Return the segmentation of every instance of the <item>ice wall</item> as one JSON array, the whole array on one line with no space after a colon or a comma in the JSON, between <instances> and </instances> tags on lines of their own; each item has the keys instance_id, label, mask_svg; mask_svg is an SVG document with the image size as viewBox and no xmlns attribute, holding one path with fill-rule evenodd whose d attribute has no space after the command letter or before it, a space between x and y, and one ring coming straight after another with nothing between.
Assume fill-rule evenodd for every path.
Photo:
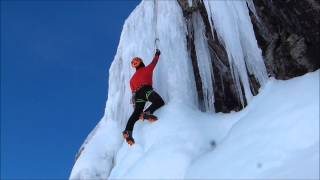
<instances>
[{"instance_id":1,"label":"ice wall","mask_svg":"<svg viewBox=\"0 0 320 180\"><path fill-rule=\"evenodd\" d=\"M141 2L126 21L121 36L117 52L109 71L109 81L108 100L106 104L105 115L101 123L105 127L96 129L94 134L90 138L91 145L86 144L73 168L70 179L79 179L106 178L112 166L112 159L117 150L118 144L122 142L121 132L125 127L127 120L133 109L130 103L131 93L129 81L135 70L131 68L131 61L133 57L141 57L146 65L151 62L155 51L155 35L159 39L158 46L162 53L158 64L154 72L154 89L164 98L165 102L173 100L182 102L192 107L197 108L197 100L193 74L190 60L186 45L186 29L181 9L176 1L159 1L155 4L159 7L154 7L154 1L148 0ZM154 23L154 9L157 8L157 23ZM101 146L94 143L114 144L109 146ZM105 135L104 142L97 140L101 138L101 134ZM99 147L99 150L93 152L92 147ZM95 164L105 164L99 167Z\"/></svg>"},{"instance_id":2,"label":"ice wall","mask_svg":"<svg viewBox=\"0 0 320 180\"><path fill-rule=\"evenodd\" d=\"M121 132L125 127L127 120L133 109L130 104L131 93L129 85L129 81L135 70L130 67L131 58L138 56L142 58L146 64L150 63L155 51L155 40L159 38L158 45L162 53L154 74L154 88L164 98L165 102L173 101L180 102L194 109L198 108L197 94L194 75L186 41L187 29L182 10L177 1L165 1L143 0L136 8L125 22L116 54L109 71L109 81L108 100L106 104L105 115L97 127L83 146L71 173L70 179L106 179L113 166L113 159L122 141ZM206 7L210 13L208 17L213 19L214 26L227 51L233 73L233 77L240 95L242 95L241 83L244 89L245 99L250 100L251 96L248 74L252 74L263 85L266 78L266 73L261 54L256 42L245 1L206 1ZM214 99L212 87L214 84L213 80L212 66L204 32L203 24L199 16L192 19L195 30L195 42L197 57L206 98L206 110L212 110Z\"/></svg>"},{"instance_id":3,"label":"ice wall","mask_svg":"<svg viewBox=\"0 0 320 180\"><path fill-rule=\"evenodd\" d=\"M133 57L138 56L142 58L145 64L149 64L151 61L155 52L155 39L159 38L158 45L162 53L158 64L154 72L154 89L163 97L166 102L175 99L195 107L197 103L193 76L190 59L186 47L186 41L185 37L186 29L180 8L177 2L173 1L158 1L157 6L158 12L156 25L153 21L154 17L154 1L147 0L141 3L133 12L125 23L116 55L109 72L109 91L106 112L107 119L118 120L123 127L131 113L132 109L129 102L131 95L129 84L129 80L136 70L132 68L130 63ZM158 37L154 37L156 29Z\"/></svg>"}]
</instances>

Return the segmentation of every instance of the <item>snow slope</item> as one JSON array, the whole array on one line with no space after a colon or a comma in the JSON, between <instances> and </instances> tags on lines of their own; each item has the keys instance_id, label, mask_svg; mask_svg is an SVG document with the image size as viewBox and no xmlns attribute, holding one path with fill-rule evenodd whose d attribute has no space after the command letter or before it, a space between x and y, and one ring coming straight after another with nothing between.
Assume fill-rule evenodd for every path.
<instances>
[{"instance_id":1,"label":"snow slope","mask_svg":"<svg viewBox=\"0 0 320 180\"><path fill-rule=\"evenodd\" d=\"M279 179L296 179L319 178L319 71L286 81L278 81L271 78L266 86L247 108L240 112L228 114L217 114L203 113L177 102L171 102L156 114L161 118L158 122L152 123L139 121L136 125L134 135L138 143L131 148L124 142L116 155L115 166L111 172L110 179L116 178L125 179L180 179L184 178L219 179L251 178L258 179L272 178ZM212 141L216 141L215 146Z\"/></svg>"},{"instance_id":2,"label":"snow slope","mask_svg":"<svg viewBox=\"0 0 320 180\"><path fill-rule=\"evenodd\" d=\"M189 169L186 177L191 178L218 178L222 179L243 178L259 178L298 179L319 178L319 71L286 81L280 81L270 80L267 86L242 113L242 117L232 127L229 133L215 150L208 153L197 159Z\"/></svg>"}]
</instances>

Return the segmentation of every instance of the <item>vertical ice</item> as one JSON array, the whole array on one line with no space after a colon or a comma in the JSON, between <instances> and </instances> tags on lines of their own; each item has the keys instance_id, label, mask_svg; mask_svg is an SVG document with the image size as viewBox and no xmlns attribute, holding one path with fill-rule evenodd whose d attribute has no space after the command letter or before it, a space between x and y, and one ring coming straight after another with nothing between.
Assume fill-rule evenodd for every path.
<instances>
[{"instance_id":1,"label":"vertical ice","mask_svg":"<svg viewBox=\"0 0 320 180\"><path fill-rule=\"evenodd\" d=\"M250 18L247 3L246 1L205 1L205 4L210 20L211 18L215 26L211 25L217 31L218 37L225 47L227 52L229 61L231 68L234 81L235 81L238 93L243 103L245 98L249 102L252 96L248 74L253 75L261 86L265 84L267 77L267 72L263 60L262 53L257 43Z\"/></svg>"},{"instance_id":2,"label":"vertical ice","mask_svg":"<svg viewBox=\"0 0 320 180\"><path fill-rule=\"evenodd\" d=\"M186 47L185 32L185 26L181 11L176 1L159 1L155 4L159 7L154 7L154 1L147 0L141 3L130 16L126 22L122 33L117 53L110 69L109 76L109 89L108 100L106 110L107 119L112 119L121 122L121 125L124 126L132 109L128 106L131 95L131 91L129 85L129 81L135 70L131 67L130 62L133 57L138 56L142 58L145 64L149 64L153 57L155 50L155 39L159 38L158 45L162 53L154 74L154 87L159 94L167 101L174 99L184 102L191 105L195 104L195 93L193 81L193 75L191 72L191 67ZM153 23L155 9L162 9L158 11L157 19L157 23Z\"/></svg>"},{"instance_id":3,"label":"vertical ice","mask_svg":"<svg viewBox=\"0 0 320 180\"><path fill-rule=\"evenodd\" d=\"M121 132L124 128L128 118L133 110L130 104L131 92L129 85L129 81L135 70L131 68L130 62L133 57L138 56L142 58L145 64L149 64L151 61L155 52L155 38L159 38L158 44L159 48L162 52L159 62L154 73L154 89L164 98L165 102L174 101L180 101L190 106L196 107L197 102L196 93L190 58L187 50L186 41L186 29L181 9L176 1L157 1L145 0L134 10L126 21L124 25L116 55L109 71L109 82L108 99L106 104L105 115L101 121L100 125L90 137L73 168L70 179L106 179L112 167L112 163L113 157L122 141ZM153 16L156 9L157 15ZM94 151L95 147L98 150ZM155 18L157 22L154 22Z\"/></svg>"},{"instance_id":4,"label":"vertical ice","mask_svg":"<svg viewBox=\"0 0 320 180\"><path fill-rule=\"evenodd\" d=\"M208 46L205 35L205 27L202 19L198 11L193 16L192 22L194 27L193 26L194 32L194 41L196 52L199 70L200 75L201 77L204 102L204 107L206 111L210 111L213 112L214 110L214 104L213 73L212 64Z\"/></svg>"}]
</instances>

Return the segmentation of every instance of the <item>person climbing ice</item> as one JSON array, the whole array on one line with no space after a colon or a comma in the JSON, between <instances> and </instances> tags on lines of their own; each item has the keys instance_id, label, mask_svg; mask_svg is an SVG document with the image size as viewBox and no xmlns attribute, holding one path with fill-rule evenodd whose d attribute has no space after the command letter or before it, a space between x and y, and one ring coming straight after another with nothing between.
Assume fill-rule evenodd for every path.
<instances>
[{"instance_id":1,"label":"person climbing ice","mask_svg":"<svg viewBox=\"0 0 320 180\"><path fill-rule=\"evenodd\" d=\"M164 105L164 101L158 93L154 91L152 85L153 81L152 80L154 68L155 68L159 59L161 53L159 49L156 49L155 55L151 63L146 67L141 58L137 57L133 58L131 62L131 66L137 70L132 77L130 81L130 87L132 92L132 96L131 101L133 104L134 110L128 121L125 129L123 132L123 136L126 141L129 145L133 145L135 142L132 136L132 134L135 122L140 119L144 120L145 119L151 122L158 120L158 119L153 113L158 109ZM147 101L153 103L144 111L143 111Z\"/></svg>"}]
</instances>

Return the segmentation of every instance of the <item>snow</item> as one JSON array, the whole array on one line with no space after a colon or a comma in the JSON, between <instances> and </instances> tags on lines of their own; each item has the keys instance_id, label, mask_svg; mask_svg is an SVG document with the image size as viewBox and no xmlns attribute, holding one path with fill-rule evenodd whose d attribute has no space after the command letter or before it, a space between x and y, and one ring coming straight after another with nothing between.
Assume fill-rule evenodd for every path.
<instances>
[{"instance_id":1,"label":"snow","mask_svg":"<svg viewBox=\"0 0 320 180\"><path fill-rule=\"evenodd\" d=\"M319 179L319 71L287 81L282 81L270 80L265 88L252 102L247 108L238 114L243 116L233 125L228 134L217 146L215 150L203 155L194 162L190 167L186 176L188 178L206 178L229 179L239 178L262 179L270 178L279 179L306 179L310 178L315 179Z\"/></svg>"},{"instance_id":2,"label":"snow","mask_svg":"<svg viewBox=\"0 0 320 180\"><path fill-rule=\"evenodd\" d=\"M112 162L114 156L121 145L122 142L118 140L122 138L120 128L118 124L113 121L107 121L104 119L102 119L94 130L92 134L90 135L81 149L79 157L74 166L71 174L70 179L105 179L108 177L110 169L112 168L112 164L109 162Z\"/></svg>"},{"instance_id":3,"label":"snow","mask_svg":"<svg viewBox=\"0 0 320 180\"><path fill-rule=\"evenodd\" d=\"M304 76L285 81L270 79L264 88L252 101L250 105L241 111L228 114L218 113L204 113L194 108L177 101L172 101L155 114L160 118L157 122L151 123L139 120L135 126L134 136L137 143L131 147L124 142L116 153L114 161L114 166L109 177L111 179L234 179L238 178L253 179L319 179L319 70ZM81 164L93 166L98 169L106 168L106 164L96 163L102 161L87 156ZM107 144L105 140L108 134L100 134L98 139L105 142L95 142L91 144L100 144L100 147L88 146L91 150L98 151L105 146L115 147L115 145ZM118 128L110 126L104 126L104 131L98 132L107 132Z\"/></svg>"},{"instance_id":4,"label":"snow","mask_svg":"<svg viewBox=\"0 0 320 180\"><path fill-rule=\"evenodd\" d=\"M263 179L269 178L280 179L319 178L319 91L319 71L300 77L286 81L278 81L271 78L266 86L247 108L240 112L228 114L221 114L204 113L177 102L171 102L163 108L157 112L160 121L153 123L139 121L135 127L134 136L138 143L130 148L124 141L115 158L115 165L110 174L110 179L226 179L246 178ZM212 146L213 139L217 145Z\"/></svg>"},{"instance_id":5,"label":"snow","mask_svg":"<svg viewBox=\"0 0 320 180\"><path fill-rule=\"evenodd\" d=\"M111 173L110 178L120 178L147 179L151 177L160 179L167 178L177 179L183 177L186 169L191 162L193 156L197 155L199 151L199 147L204 147L205 143L198 140L205 139L200 131L199 125L193 120L198 118L196 116L198 111L191 109L183 104L178 102L171 102L158 112L155 114L162 119L155 123L143 122L139 121L135 126L134 134L137 144L130 148L125 142L116 157L115 166ZM131 160L132 157L133 163Z\"/></svg>"},{"instance_id":6,"label":"snow","mask_svg":"<svg viewBox=\"0 0 320 180\"><path fill-rule=\"evenodd\" d=\"M79 157L75 163L69 179L105 179L110 178L147 179L218 178L233 178L246 177L250 178L281 177L306 177L319 178L319 77L319 71L287 81L267 80L266 70L262 60L261 51L258 47L248 13L248 8L245 1L205 1L209 16L213 21L212 28L216 28L220 41L225 45L233 71L233 77L238 86L239 96L243 95L239 84L244 86L246 100L250 101L249 106L240 112L226 114L210 112L200 112L198 108L197 95L190 56L187 47L186 37L187 29L181 8L176 1L156 1L145 0L140 3L125 22L116 55L109 71L109 81L108 100L106 104L105 114L97 126L88 137L81 149ZM158 37L157 45L161 50L162 54L154 73L154 89L165 99L166 105L155 113L160 119L154 123L138 121L135 126L133 135L137 143L130 148L123 140L121 134L133 109L130 104L131 92L129 86L129 81L135 70L130 67L130 62L133 57L138 56L142 58L146 64L150 63L155 51L155 41ZM213 107L214 100L212 86L212 71L202 25L199 14L193 18L193 26L201 26L195 30L195 42L201 79L203 83L207 110ZM246 69L263 85L258 96L252 98Z\"/></svg>"}]
</instances>

